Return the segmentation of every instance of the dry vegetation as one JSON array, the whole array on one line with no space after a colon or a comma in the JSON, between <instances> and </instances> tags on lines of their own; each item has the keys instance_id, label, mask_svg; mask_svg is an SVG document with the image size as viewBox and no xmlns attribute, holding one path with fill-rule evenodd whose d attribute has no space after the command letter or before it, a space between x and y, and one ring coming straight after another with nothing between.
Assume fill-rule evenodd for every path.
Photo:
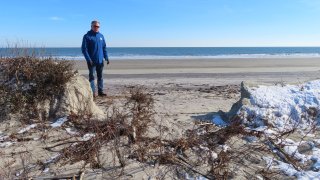
<instances>
[{"instance_id":1,"label":"dry vegetation","mask_svg":"<svg viewBox=\"0 0 320 180\"><path fill-rule=\"evenodd\" d=\"M66 61L56 61L52 59L41 59L30 56L23 57L5 58L0 59L0 91L1 95L0 100L0 108L1 120L7 118L9 114L19 113L27 120L39 118L39 112L37 112L37 106L41 105L44 101L53 99L55 96L59 96L64 90L64 86L74 75L72 64Z\"/></svg>"},{"instance_id":2,"label":"dry vegetation","mask_svg":"<svg viewBox=\"0 0 320 180\"><path fill-rule=\"evenodd\" d=\"M297 170L301 168L294 158L284 152L275 141L296 131L290 131L273 138L267 137L262 133L248 130L242 125L240 117L235 117L230 126L219 128L210 123L198 123L181 137L171 138L164 138L168 129L155 121L154 100L145 88L141 87L130 88L124 103L119 106L114 106L104 121L95 119L89 114L71 114L63 128L70 127L77 133L44 148L44 151L58 152L59 156L50 162L39 161L33 167L37 167L35 171L43 170L51 163L58 163L62 165L80 163L79 174L89 168L94 169L101 169L112 166L114 170L106 176L116 178L124 176L124 169L133 161L147 165L151 167L158 166L164 167L164 171L159 175L159 179L172 178L180 179L185 177L186 173L195 177L200 176L210 179L225 179L236 178L237 169L234 167L245 167L252 170L245 175L249 179L257 178L254 175L259 175L267 179L277 178L280 174L269 170L265 167L259 168L251 168L260 163L262 158L257 158L257 154L272 153L277 149L276 158L280 153L281 158L293 165ZM38 120L39 114L35 111L37 105L62 93L64 85L69 81L74 74L71 63L63 61L55 61L51 59L42 60L31 57L1 58L0 63L1 80L0 89L0 113L3 120L11 113L21 113L21 121ZM22 172L20 178L30 178L28 174L32 171L29 167L28 152L21 154ZM227 143L230 147L246 136L256 137L258 142L250 144L243 144L236 149L228 148ZM15 170L9 169L8 171L0 170L0 179L10 178ZM111 154L113 161L102 161L103 154ZM151 136L149 132L151 127L159 130ZM26 142L32 139L21 139ZM311 109L309 114L315 114ZM90 135L88 139L83 138Z\"/></svg>"},{"instance_id":3,"label":"dry vegetation","mask_svg":"<svg viewBox=\"0 0 320 180\"><path fill-rule=\"evenodd\" d=\"M114 171L108 173L107 177L119 178L125 175L124 171L130 160L136 161L151 166L160 166L165 167L165 171L160 174L159 178L164 179L172 177L179 178L185 178L186 173L195 177L200 176L210 179L225 179L236 178L238 173L236 167L252 168L250 172L245 172L248 179L256 178L256 174L267 179L273 179L282 175L281 173L272 171L263 166L258 168L251 167L262 161L257 155L272 153L276 148L275 158L281 158L293 165L297 164L297 160L285 153L275 142L283 136L287 136L295 131L286 132L276 137L271 138L266 136L261 132L246 130L241 123L240 117L235 117L230 126L223 128L218 128L214 125L209 123L195 125L195 128L188 130L182 137L166 139L163 135L167 133L167 127L163 127L154 121L153 100L152 96L146 92L144 88L139 87L130 89L130 93L122 107L113 108L111 115L104 121L100 121L90 118L90 115L73 115L69 116L68 126L76 129L80 133L76 136L77 141L71 140L60 142L46 149L50 151L59 152L60 155L57 161L63 164L81 162L83 166L79 171L82 172L88 167L96 169L111 165L103 161L102 152L113 155L113 160L112 164ZM258 138L257 143L247 144L242 144L237 149L227 147L226 145L233 147L234 138L241 139L248 136ZM152 137L147 133L151 126L157 126L158 132ZM81 140L87 134L95 134L92 138L86 141Z\"/></svg>"}]
</instances>

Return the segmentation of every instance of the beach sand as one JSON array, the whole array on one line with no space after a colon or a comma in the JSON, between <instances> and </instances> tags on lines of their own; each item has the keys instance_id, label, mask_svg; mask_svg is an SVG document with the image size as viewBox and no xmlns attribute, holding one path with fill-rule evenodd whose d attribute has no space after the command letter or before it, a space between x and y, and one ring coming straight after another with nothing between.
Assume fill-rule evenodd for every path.
<instances>
[{"instance_id":1,"label":"beach sand","mask_svg":"<svg viewBox=\"0 0 320 180\"><path fill-rule=\"evenodd\" d=\"M266 58L264 59L167 59L145 60L111 60L110 65L106 66L104 71L106 83L112 83L118 80L124 80L133 81L133 79L139 80L156 81L164 81L172 79L184 80L188 79L189 82L193 77L197 82L197 80L201 81L210 79L210 82L214 82L221 85L226 84L238 84L242 81L273 82L283 81L288 82L303 81L315 78L318 76L320 69L320 58L290 58L270 59ZM75 61L75 68L78 69L79 73L85 75L88 73L87 66L85 61Z\"/></svg>"},{"instance_id":2,"label":"beach sand","mask_svg":"<svg viewBox=\"0 0 320 180\"><path fill-rule=\"evenodd\" d=\"M106 90L110 96L120 91L123 87L141 85L157 91L173 90L187 92L188 96L194 97L191 99L198 99L201 93L194 96L190 93L215 86L223 86L234 85L239 86L242 81L249 81L257 83L266 83L270 84L281 83L299 83L310 80L320 78L320 58L316 58L302 59L298 58L290 59L283 58L279 59L269 59L264 59L167 59L145 60L117 60L111 61L110 65L104 67L104 82ZM75 68L78 69L79 73L87 77L88 72L86 62L84 61L75 61ZM215 102L211 99L209 104L205 104L204 107L212 111L218 110L220 107L216 106L212 107ZM189 103L190 106L195 106L190 108L194 110L203 105L197 104ZM227 110L230 105L227 101L227 105L222 102L223 110Z\"/></svg>"},{"instance_id":3,"label":"beach sand","mask_svg":"<svg viewBox=\"0 0 320 180\"><path fill-rule=\"evenodd\" d=\"M319 70L320 66L319 62L320 58L282 58L274 59L268 58L254 59L256 58L248 59L244 59L238 58L236 59L165 59L143 60L111 60L111 64L106 67L109 70L104 72L107 74L165 74L188 73L193 73L191 74L200 73L237 73L260 72L298 72L315 71ZM87 70L87 66L85 61L76 61L76 67L82 73Z\"/></svg>"},{"instance_id":4,"label":"beach sand","mask_svg":"<svg viewBox=\"0 0 320 180\"><path fill-rule=\"evenodd\" d=\"M175 138L180 137L189 129L194 128L194 122L200 120L211 121L214 115L221 111L228 112L233 104L239 100L240 96L240 85L242 81L248 81L259 84L276 84L299 83L320 78L320 58L312 58L308 59L196 59L134 60L115 60L105 67L104 74L105 91L107 92L109 98L115 99L122 94L125 88L139 86L145 86L153 96L155 100L156 121L168 127L170 136ZM139 179L153 177L160 173L155 168L141 170L130 175L134 179ZM88 73L85 61L77 61L75 66L81 74L87 76ZM241 147L245 141L241 139L233 139L236 148ZM262 161L253 168L265 168L266 164ZM241 176L242 173L237 173L237 179L245 179L245 175ZM103 101L98 100L97 103L103 105ZM257 156L262 157L267 154ZM132 165L133 169L137 166Z\"/></svg>"},{"instance_id":5,"label":"beach sand","mask_svg":"<svg viewBox=\"0 0 320 180\"><path fill-rule=\"evenodd\" d=\"M185 129L190 127L194 119L202 119L211 120L213 114L221 110L227 112L235 102L239 100L240 94L240 85L242 81L248 81L259 84L276 84L299 83L320 78L320 58L287 58L271 59L267 58L265 59L167 59L145 60L111 60L110 64L104 67L104 78L105 90L110 97L120 95L125 87L131 87L140 85L146 87L153 94L156 101L156 110L158 114L166 115L166 119L169 119L169 124L174 123L180 125L175 129L177 134L181 134ZM75 67L82 75L87 76L88 71L85 61L75 61Z\"/></svg>"},{"instance_id":6,"label":"beach sand","mask_svg":"<svg viewBox=\"0 0 320 180\"><path fill-rule=\"evenodd\" d=\"M261 84L276 84L297 83L320 78L320 58L311 58L309 59L198 59L132 60L111 60L110 65L106 66L104 72L104 77L105 91L108 95L107 98L97 98L95 101L102 110L108 111L108 106L110 99L115 103L122 101L124 97L122 93L127 93L128 88L138 86L143 86L147 88L147 92L153 95L155 102L155 118L158 123L168 128L168 133L166 138L179 138L189 129L194 128L194 123L201 120L210 121L215 114L220 111L228 112L233 104L239 100L240 96L240 83L243 81L249 81ZM8 155L4 161L0 163L0 168L6 168L11 163L15 166L19 167L20 161L27 158L30 162L35 162L51 159L56 155L56 153L44 151L43 148L54 144L58 139L62 139L67 136L67 132L62 129L52 129L45 133L47 139L45 143L36 139L40 134L31 134L37 130L31 129L28 133L34 141L20 142L8 148L2 149L0 153ZM160 167L146 166L130 159L128 166L121 173L121 179L150 179L158 176L166 168ZM111 179L114 166L106 162L105 171L95 170L87 170L85 179ZM81 166L80 162L76 164L63 166L53 165L47 170L57 175L68 173L77 173ZM266 163L260 159L266 154L260 154L257 161L253 167L244 169L236 168L253 174L257 168L266 168ZM4 132L15 128L14 132L18 132L22 127L18 124L9 121L1 124L0 131ZM88 71L85 61L73 61L75 64L75 69L82 75L87 77ZM231 148L238 148L243 146L246 142L240 138L234 137L231 141L235 142ZM236 179L246 179L246 174L242 172L238 172ZM111 155L101 152L107 159L112 160ZM28 152L24 158L16 152ZM0 170L0 174L12 171L5 171ZM253 164L249 160L245 160L249 164ZM153 131L151 126L150 134ZM119 173L115 177L119 178Z\"/></svg>"},{"instance_id":7,"label":"beach sand","mask_svg":"<svg viewBox=\"0 0 320 180\"><path fill-rule=\"evenodd\" d=\"M126 87L140 86L144 86L153 94L156 101L156 110L158 114L166 115L166 119L172 119L171 123L183 124L187 126L176 128L178 134L182 133L184 129L189 128L195 118L205 118L209 120L215 112L222 111L229 111L231 107L240 97L240 85L242 81L248 81L260 84L274 84L297 83L320 78L320 58L310 58L306 59L296 58L290 58L271 59L268 58L264 59L165 59L143 60L111 60L109 65L104 67L104 78L105 90L110 97L117 96L121 94ZM75 61L75 67L81 75L88 77L88 73L87 66L85 61Z\"/></svg>"}]
</instances>

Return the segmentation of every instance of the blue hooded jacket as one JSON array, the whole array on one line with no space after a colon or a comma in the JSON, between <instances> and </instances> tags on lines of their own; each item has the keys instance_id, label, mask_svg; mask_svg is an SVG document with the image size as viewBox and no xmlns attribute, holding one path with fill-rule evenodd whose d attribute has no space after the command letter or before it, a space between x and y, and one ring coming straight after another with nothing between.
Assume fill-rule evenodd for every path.
<instances>
[{"instance_id":1,"label":"blue hooded jacket","mask_svg":"<svg viewBox=\"0 0 320 180\"><path fill-rule=\"evenodd\" d=\"M104 58L107 62L108 61L108 57L107 53L105 40L103 35L101 33L90 30L83 36L82 47L82 52L87 62L93 61L92 62L95 64L103 64L103 60Z\"/></svg>"}]
</instances>

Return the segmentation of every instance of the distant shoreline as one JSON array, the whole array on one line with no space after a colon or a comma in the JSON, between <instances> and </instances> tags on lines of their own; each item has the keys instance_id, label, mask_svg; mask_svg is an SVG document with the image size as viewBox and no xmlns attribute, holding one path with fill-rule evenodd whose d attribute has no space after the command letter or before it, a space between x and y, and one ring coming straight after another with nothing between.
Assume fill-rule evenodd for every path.
<instances>
[{"instance_id":1,"label":"distant shoreline","mask_svg":"<svg viewBox=\"0 0 320 180\"><path fill-rule=\"evenodd\" d=\"M224 59L237 58L239 59L272 58L320 58L320 47L107 47L109 58L115 60L133 60L137 59L141 60L162 59ZM25 48L0 48L0 55L3 56L10 55L14 51L20 51L24 52L27 50L33 52L41 57L50 57L67 60L85 60L81 51L81 46L78 47L53 47L31 48L33 47Z\"/></svg>"},{"instance_id":2,"label":"distant shoreline","mask_svg":"<svg viewBox=\"0 0 320 180\"><path fill-rule=\"evenodd\" d=\"M234 59L164 59L142 60L114 60L110 59L111 64L106 67L109 73L114 74L128 74L161 73L228 73L251 72L298 72L315 71L320 70L320 58L296 58L282 59L276 58L262 59L258 58L246 59L241 59L241 60L232 58ZM79 70L87 70L87 65L85 60L80 60L76 61L70 61L75 64L75 68Z\"/></svg>"},{"instance_id":3,"label":"distant shoreline","mask_svg":"<svg viewBox=\"0 0 320 180\"><path fill-rule=\"evenodd\" d=\"M284 80L288 82L292 82L310 80L316 79L320 77L320 58L302 58L298 59L270 59L266 60L258 59L211 59L207 60L199 59L178 60L174 59L148 60L123 60L119 61L115 60L110 60L110 65L105 65L104 78L109 79L161 79L170 79L174 80L181 79L188 81L188 78L205 79L214 79L221 84L229 83L233 84L248 80L252 81L271 82L278 82ZM82 60L77 61L72 61L76 70L82 75L87 76L88 72L86 61Z\"/></svg>"}]
</instances>

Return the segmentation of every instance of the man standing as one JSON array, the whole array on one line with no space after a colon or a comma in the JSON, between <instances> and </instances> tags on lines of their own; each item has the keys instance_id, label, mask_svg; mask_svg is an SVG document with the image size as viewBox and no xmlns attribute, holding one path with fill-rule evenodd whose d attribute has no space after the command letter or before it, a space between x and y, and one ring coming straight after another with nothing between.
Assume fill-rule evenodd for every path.
<instances>
[{"instance_id":1,"label":"man standing","mask_svg":"<svg viewBox=\"0 0 320 180\"><path fill-rule=\"evenodd\" d=\"M102 75L103 77L104 58L106 60L108 65L110 63L108 57L106 49L106 43L104 37L99 31L100 26L100 22L96 20L95 20L91 22L91 30L87 32L88 33L83 36L82 47L82 52L87 62L88 67L89 71L89 78L90 84L93 94L94 98L96 95L95 91L95 87L94 76L96 71L97 76L98 94L100 96L106 96L106 95L103 91L103 80Z\"/></svg>"}]
</instances>

